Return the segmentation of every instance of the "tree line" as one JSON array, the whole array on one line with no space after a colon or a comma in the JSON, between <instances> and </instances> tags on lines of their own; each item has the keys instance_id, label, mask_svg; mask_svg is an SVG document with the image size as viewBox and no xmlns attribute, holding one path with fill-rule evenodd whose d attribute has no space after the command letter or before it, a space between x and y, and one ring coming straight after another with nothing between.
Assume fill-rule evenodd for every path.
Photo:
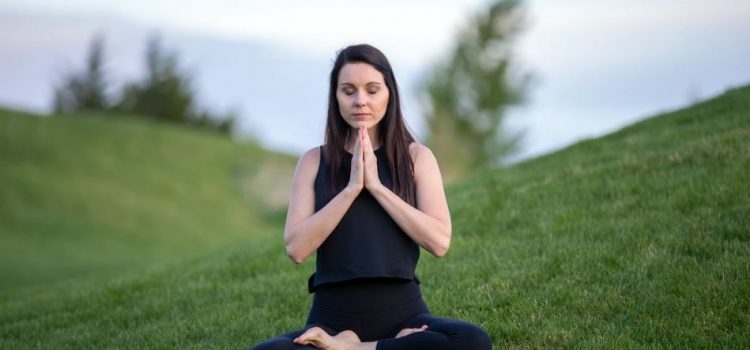
<instances>
[{"instance_id":1,"label":"tree line","mask_svg":"<svg viewBox=\"0 0 750 350\"><path fill-rule=\"evenodd\" d=\"M523 103L532 78L531 74L520 69L516 63L513 45L526 26L526 13L521 0L497 0L471 17L441 61L429 68L418 91L421 95L428 129L426 142L440 160L444 177L449 181L476 170L501 165L504 159L519 149L522 134L509 132L504 124L509 108ZM97 37L92 42L85 69L66 76L55 92L55 111L63 113L85 110L96 110L124 112L215 129L229 134L236 118L233 114L213 115L197 106L189 77L179 69L176 54L165 52L156 36L149 40L145 56L146 76L142 81L126 83L114 99L108 96L109 82L106 73L102 68L104 59L103 38Z\"/></svg>"},{"instance_id":2,"label":"tree line","mask_svg":"<svg viewBox=\"0 0 750 350\"><path fill-rule=\"evenodd\" d=\"M85 67L81 70L66 73L55 88L53 107L55 113L61 115L82 111L113 112L162 120L215 130L225 134L231 134L236 120L236 114L229 112L219 115L198 106L196 95L189 74L180 69L176 53L164 49L158 36L153 34L147 42L144 60L146 73L142 80L126 82L118 92L110 94L112 82L104 67L105 63L104 37L100 35L93 37L86 59Z\"/></svg>"}]
</instances>

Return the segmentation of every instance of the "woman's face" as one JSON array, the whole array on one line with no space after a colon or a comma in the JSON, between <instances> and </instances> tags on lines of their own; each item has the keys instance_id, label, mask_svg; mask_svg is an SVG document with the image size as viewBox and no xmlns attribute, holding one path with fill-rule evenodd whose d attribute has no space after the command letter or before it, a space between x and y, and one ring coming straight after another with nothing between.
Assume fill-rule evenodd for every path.
<instances>
[{"instance_id":1,"label":"woman's face","mask_svg":"<svg viewBox=\"0 0 750 350\"><path fill-rule=\"evenodd\" d=\"M389 97L389 91L384 81L383 75L368 63L346 63L339 72L338 83L336 94L340 113L346 122L354 129L365 125L368 129L378 124L385 114Z\"/></svg>"}]
</instances>

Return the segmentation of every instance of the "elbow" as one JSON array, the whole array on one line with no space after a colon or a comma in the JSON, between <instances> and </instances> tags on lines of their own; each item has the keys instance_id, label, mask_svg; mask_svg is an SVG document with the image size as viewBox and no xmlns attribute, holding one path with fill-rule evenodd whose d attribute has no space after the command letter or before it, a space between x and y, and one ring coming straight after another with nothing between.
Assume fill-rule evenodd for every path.
<instances>
[{"instance_id":1,"label":"elbow","mask_svg":"<svg viewBox=\"0 0 750 350\"><path fill-rule=\"evenodd\" d=\"M290 258L294 263L298 265L303 263L305 259L301 257L291 256L290 257Z\"/></svg>"},{"instance_id":2,"label":"elbow","mask_svg":"<svg viewBox=\"0 0 750 350\"><path fill-rule=\"evenodd\" d=\"M299 264L303 263L305 259L302 255L294 253L289 250L287 250L287 255L295 264Z\"/></svg>"},{"instance_id":3,"label":"elbow","mask_svg":"<svg viewBox=\"0 0 750 350\"><path fill-rule=\"evenodd\" d=\"M287 231L285 229L284 235L284 239L286 254L295 264L300 264L305 261L306 256L303 255L295 245L291 239L292 235Z\"/></svg>"},{"instance_id":4,"label":"elbow","mask_svg":"<svg viewBox=\"0 0 750 350\"><path fill-rule=\"evenodd\" d=\"M286 244L286 253L289 258L296 264L300 264L303 263L306 258L307 257L303 254L302 254L296 250L290 245L292 244L288 244L287 246Z\"/></svg>"},{"instance_id":5,"label":"elbow","mask_svg":"<svg viewBox=\"0 0 750 350\"><path fill-rule=\"evenodd\" d=\"M436 248L436 249L433 250L433 255L437 258L443 258L447 253L449 249L449 246L447 245Z\"/></svg>"},{"instance_id":6,"label":"elbow","mask_svg":"<svg viewBox=\"0 0 750 350\"><path fill-rule=\"evenodd\" d=\"M445 256L448 252L451 246L451 231L452 231L450 226L448 226L447 230L438 244L434 248L432 254L437 258L441 258Z\"/></svg>"},{"instance_id":7,"label":"elbow","mask_svg":"<svg viewBox=\"0 0 750 350\"><path fill-rule=\"evenodd\" d=\"M433 249L432 252L435 257L439 258L443 258L447 253L450 247L450 230L443 240L440 241Z\"/></svg>"}]
</instances>

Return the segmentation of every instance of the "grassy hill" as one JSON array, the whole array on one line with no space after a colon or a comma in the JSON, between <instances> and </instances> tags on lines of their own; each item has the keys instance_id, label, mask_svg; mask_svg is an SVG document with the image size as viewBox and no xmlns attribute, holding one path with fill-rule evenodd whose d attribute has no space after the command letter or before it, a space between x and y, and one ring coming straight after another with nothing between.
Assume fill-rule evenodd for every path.
<instances>
[{"instance_id":1,"label":"grassy hill","mask_svg":"<svg viewBox=\"0 0 750 350\"><path fill-rule=\"evenodd\" d=\"M85 278L102 278L212 252L219 248L235 244L246 244L259 234L281 229L277 213L285 211L286 198L280 204L278 187L282 188L281 197L287 197L288 185L295 158L268 152L251 143L239 144L217 134L140 119L95 114L48 118L0 110L0 207L0 291L18 290L23 287L46 288L58 281ZM273 184L266 173L274 170L282 173Z\"/></svg>"},{"instance_id":2,"label":"grassy hill","mask_svg":"<svg viewBox=\"0 0 750 350\"><path fill-rule=\"evenodd\" d=\"M482 172L447 188L455 227L451 251L440 261L424 254L418 270L426 300L434 314L468 320L487 328L497 348L665 348L750 348L750 118L750 87L744 87L691 107L651 118L602 138L581 142L561 151L501 170ZM314 268L312 261L296 266L285 257L279 234L270 234L213 255L114 280L103 286L74 284L0 300L0 348L241 348L303 325L310 303L305 281Z\"/></svg>"}]
</instances>

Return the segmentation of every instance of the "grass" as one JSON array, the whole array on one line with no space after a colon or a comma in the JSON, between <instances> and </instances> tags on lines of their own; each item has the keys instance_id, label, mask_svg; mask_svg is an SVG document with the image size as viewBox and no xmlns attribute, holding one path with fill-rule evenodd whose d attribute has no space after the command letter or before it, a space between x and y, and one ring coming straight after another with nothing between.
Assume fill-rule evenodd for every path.
<instances>
[{"instance_id":1,"label":"grass","mask_svg":"<svg viewBox=\"0 0 750 350\"><path fill-rule=\"evenodd\" d=\"M251 143L239 144L217 134L119 116L86 115L48 118L0 110L0 184L0 191L0 291L6 292L24 287L47 288L59 281L84 278L106 279L115 275L212 252L222 247L247 241L259 234L279 227L278 218L285 208L280 208L277 200L252 191L257 180L266 182L264 188L274 188L258 175L264 172L261 164L271 163L283 173L290 173L295 161L292 157L270 153ZM288 181L281 175L279 183L288 188Z\"/></svg>"},{"instance_id":2,"label":"grass","mask_svg":"<svg viewBox=\"0 0 750 350\"><path fill-rule=\"evenodd\" d=\"M454 224L452 249L443 260L424 255L418 269L426 301L435 315L465 319L488 329L496 348L750 348L750 130L750 87L744 87L691 107L651 118L602 138L580 142L561 151L500 170L487 170L450 186L447 191ZM245 348L268 337L303 326L310 303L305 281L314 268L312 261L296 266L285 257L279 231L256 232L256 238L217 253L109 281L105 286L71 282L58 287L0 300L0 348Z\"/></svg>"}]
</instances>

